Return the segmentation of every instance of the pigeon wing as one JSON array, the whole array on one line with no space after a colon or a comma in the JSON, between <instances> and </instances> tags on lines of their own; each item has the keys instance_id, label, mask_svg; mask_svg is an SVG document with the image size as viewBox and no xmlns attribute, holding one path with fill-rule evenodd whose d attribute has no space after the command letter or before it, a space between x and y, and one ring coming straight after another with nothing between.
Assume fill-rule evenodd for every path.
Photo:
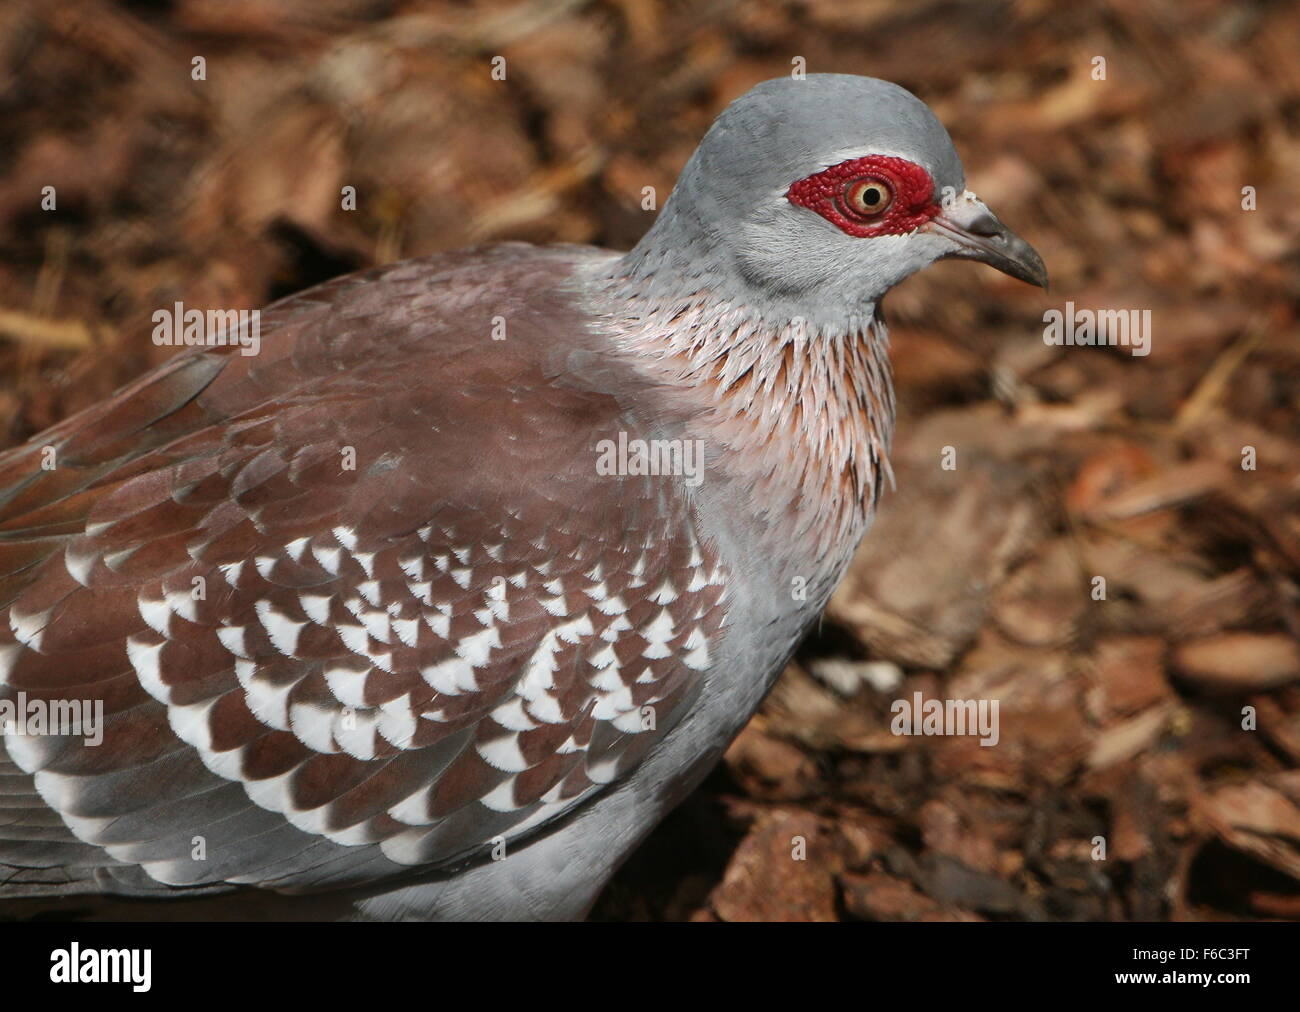
<instances>
[{"instance_id":1,"label":"pigeon wing","mask_svg":"<svg viewBox=\"0 0 1300 1012\"><path fill-rule=\"evenodd\" d=\"M546 331L582 326L557 289L563 261L513 247L481 253L455 265L437 258L340 280L264 311L259 357L228 348L186 353L108 400L0 458L0 698L29 713L103 704L102 741L86 734L3 734L9 758L0 768L0 896L55 890L135 891L242 884L296 890L369 882L415 867L448 867L485 857L489 840L521 838L570 812L631 769L690 704L723 619L723 579L679 489L667 477L598 474L595 447L631 425L618 396L558 381L542 364ZM491 319L509 319L510 341L491 342Z\"/></svg>"}]
</instances>

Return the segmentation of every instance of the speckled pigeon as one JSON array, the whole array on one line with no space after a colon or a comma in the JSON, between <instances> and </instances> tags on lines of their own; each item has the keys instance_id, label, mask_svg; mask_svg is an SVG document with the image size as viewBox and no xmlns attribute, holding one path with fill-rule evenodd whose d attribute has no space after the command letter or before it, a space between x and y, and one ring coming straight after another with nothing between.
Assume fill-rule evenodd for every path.
<instances>
[{"instance_id":1,"label":"speckled pigeon","mask_svg":"<svg viewBox=\"0 0 1300 1012\"><path fill-rule=\"evenodd\" d=\"M622 860L701 779L752 714L836 586L871 519L886 474L894 404L879 302L890 287L941 257L975 259L1028 282L1046 283L1042 260L969 192L948 133L922 102L892 83L844 74L763 82L727 108L704 137L654 226L629 254L576 246L494 245L392 264L328 282L264 310L258 356L231 346L192 349L0 459L0 698L19 716L77 701L103 703L102 740L7 722L0 759L0 913L104 896L196 901L214 916L527 919L580 918ZM194 915L191 903L152 903L147 916Z\"/></svg>"}]
</instances>

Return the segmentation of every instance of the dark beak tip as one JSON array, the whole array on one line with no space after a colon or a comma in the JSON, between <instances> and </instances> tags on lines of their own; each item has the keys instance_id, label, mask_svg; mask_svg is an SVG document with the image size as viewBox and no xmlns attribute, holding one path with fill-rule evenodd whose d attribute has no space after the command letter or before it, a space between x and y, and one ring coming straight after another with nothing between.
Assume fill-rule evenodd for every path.
<instances>
[{"instance_id":1,"label":"dark beak tip","mask_svg":"<svg viewBox=\"0 0 1300 1012\"><path fill-rule=\"evenodd\" d=\"M988 253L984 255L976 254L966 254L965 258L986 264L1001 273L1030 285L1038 287L1045 291L1049 290L1049 277L1046 267L1034 251L1026 245L1013 256L1004 254Z\"/></svg>"},{"instance_id":2,"label":"dark beak tip","mask_svg":"<svg viewBox=\"0 0 1300 1012\"><path fill-rule=\"evenodd\" d=\"M1049 290L1050 281L1048 271L1044 262L1039 254L1032 246L1025 242L1024 246L1026 263L1033 277L1033 283L1045 291Z\"/></svg>"},{"instance_id":3,"label":"dark beak tip","mask_svg":"<svg viewBox=\"0 0 1300 1012\"><path fill-rule=\"evenodd\" d=\"M939 222L940 230L958 241L965 248L944 255L983 263L1009 276L1047 291L1049 284L1048 272L1040 256L1032 246L989 213L977 219L964 229L947 222Z\"/></svg>"},{"instance_id":4,"label":"dark beak tip","mask_svg":"<svg viewBox=\"0 0 1300 1012\"><path fill-rule=\"evenodd\" d=\"M1031 245L1019 236L1007 230L1001 235L1003 249L986 261L990 265L1021 280L1048 291L1049 277L1047 269L1041 257Z\"/></svg>"}]
</instances>

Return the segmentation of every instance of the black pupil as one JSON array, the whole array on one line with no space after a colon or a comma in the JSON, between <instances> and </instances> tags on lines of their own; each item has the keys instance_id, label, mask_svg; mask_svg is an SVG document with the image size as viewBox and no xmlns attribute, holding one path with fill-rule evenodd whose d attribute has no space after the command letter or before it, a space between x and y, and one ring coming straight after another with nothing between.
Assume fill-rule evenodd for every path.
<instances>
[{"instance_id":1,"label":"black pupil","mask_svg":"<svg viewBox=\"0 0 1300 1012\"><path fill-rule=\"evenodd\" d=\"M868 187L863 192L862 197L863 203L869 206L873 206L879 203L881 199L881 195L879 189L875 187Z\"/></svg>"}]
</instances>

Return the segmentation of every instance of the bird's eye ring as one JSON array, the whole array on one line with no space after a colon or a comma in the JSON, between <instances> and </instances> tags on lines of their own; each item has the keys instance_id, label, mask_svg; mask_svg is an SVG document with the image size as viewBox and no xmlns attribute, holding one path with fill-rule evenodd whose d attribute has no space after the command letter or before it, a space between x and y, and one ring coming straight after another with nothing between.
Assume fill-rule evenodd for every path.
<instances>
[{"instance_id":1,"label":"bird's eye ring","mask_svg":"<svg viewBox=\"0 0 1300 1012\"><path fill-rule=\"evenodd\" d=\"M848 211L853 215L860 218L875 218L888 209L893 200L892 190L886 182L876 178L860 178L849 182L844 188L844 202Z\"/></svg>"}]
</instances>

